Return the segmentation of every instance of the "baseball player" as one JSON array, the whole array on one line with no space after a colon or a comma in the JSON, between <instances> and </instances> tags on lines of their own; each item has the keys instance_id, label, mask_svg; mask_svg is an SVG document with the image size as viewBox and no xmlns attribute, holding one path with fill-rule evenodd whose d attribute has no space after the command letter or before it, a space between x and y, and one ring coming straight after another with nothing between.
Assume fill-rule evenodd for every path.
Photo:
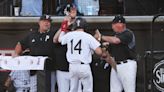
<instances>
[{"instance_id":1,"label":"baseball player","mask_svg":"<svg viewBox=\"0 0 164 92\"><path fill-rule=\"evenodd\" d=\"M25 70L17 70L15 71L11 71L10 75L9 73L9 78L7 80L5 84L5 86L9 87L9 86L12 80L14 84L15 89L16 87L16 92L31 92L30 89L30 75L29 71Z\"/></svg>"},{"instance_id":2,"label":"baseball player","mask_svg":"<svg viewBox=\"0 0 164 92\"><path fill-rule=\"evenodd\" d=\"M71 23L72 25L74 21L75 21L77 13L77 11L76 7L72 4L68 4L65 9L64 11L66 15L63 22L62 23L61 27L56 33L53 39L53 40L55 44L54 48L55 50L54 49L55 54L53 55L55 55L56 69L57 70L56 73L57 80L58 90L60 92L69 92L70 88L70 75L68 70L69 66L69 62L68 64L66 57L67 46L65 44L64 46L59 43L58 40L59 35L61 31L62 30L66 30L70 31L72 30ZM81 86L80 86L81 84L79 83L79 87L78 92L81 92ZM66 27L65 24L64 23L66 22L67 20L67 22ZM65 26L66 28L63 29L63 26Z\"/></svg>"},{"instance_id":3,"label":"baseball player","mask_svg":"<svg viewBox=\"0 0 164 92\"><path fill-rule=\"evenodd\" d=\"M111 54L111 55L115 60L117 64L116 65L116 69L115 71L113 67L111 71L110 88L110 92L122 92L123 89L126 92L135 92L136 80L137 64L135 60L136 56L135 49L135 37L133 32L126 28L126 22L124 17L120 15L116 15L112 22L112 28L114 32L114 35L110 36L105 36L100 34L99 32L96 32L97 38L99 34L100 35L101 35L101 40L108 42L109 42L109 51Z\"/></svg>"},{"instance_id":4,"label":"baseball player","mask_svg":"<svg viewBox=\"0 0 164 92\"><path fill-rule=\"evenodd\" d=\"M69 63L69 68L71 84L70 91L68 92L78 92L78 88L79 80L81 80L83 87L83 92L93 92L93 80L90 65L92 58L92 53L95 51L96 54L101 55L102 53L102 51L100 47L100 43L92 36L84 31L86 27L86 20L82 18L77 18L73 24L73 28L75 31L68 32L69 33L65 34L66 32L64 31L61 32L59 38L59 43L60 41L62 45L67 45L67 52L66 54L67 60Z\"/></svg>"},{"instance_id":5,"label":"baseball player","mask_svg":"<svg viewBox=\"0 0 164 92\"><path fill-rule=\"evenodd\" d=\"M31 75L30 73L30 92L37 92L37 80L36 82L37 78L37 75L33 74L35 75Z\"/></svg>"}]
</instances>

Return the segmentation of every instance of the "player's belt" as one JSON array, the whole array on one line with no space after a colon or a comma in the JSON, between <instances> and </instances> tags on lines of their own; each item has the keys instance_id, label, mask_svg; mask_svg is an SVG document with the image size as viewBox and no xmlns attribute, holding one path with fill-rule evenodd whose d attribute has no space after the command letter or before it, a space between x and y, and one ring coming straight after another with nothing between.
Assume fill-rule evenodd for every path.
<instances>
[{"instance_id":1,"label":"player's belt","mask_svg":"<svg viewBox=\"0 0 164 92\"><path fill-rule=\"evenodd\" d=\"M89 63L79 62L77 63L69 63L72 64L87 64Z\"/></svg>"},{"instance_id":2,"label":"player's belt","mask_svg":"<svg viewBox=\"0 0 164 92\"><path fill-rule=\"evenodd\" d=\"M28 89L23 89L23 92L30 92L30 88L26 88Z\"/></svg>"},{"instance_id":3,"label":"player's belt","mask_svg":"<svg viewBox=\"0 0 164 92\"><path fill-rule=\"evenodd\" d=\"M81 64L86 64L82 62L81 62Z\"/></svg>"},{"instance_id":4,"label":"player's belt","mask_svg":"<svg viewBox=\"0 0 164 92\"><path fill-rule=\"evenodd\" d=\"M30 92L30 90L23 90L23 92Z\"/></svg>"},{"instance_id":5,"label":"player's belt","mask_svg":"<svg viewBox=\"0 0 164 92\"><path fill-rule=\"evenodd\" d=\"M129 62L126 60L122 60L124 61L118 61L117 64L121 64Z\"/></svg>"}]
</instances>

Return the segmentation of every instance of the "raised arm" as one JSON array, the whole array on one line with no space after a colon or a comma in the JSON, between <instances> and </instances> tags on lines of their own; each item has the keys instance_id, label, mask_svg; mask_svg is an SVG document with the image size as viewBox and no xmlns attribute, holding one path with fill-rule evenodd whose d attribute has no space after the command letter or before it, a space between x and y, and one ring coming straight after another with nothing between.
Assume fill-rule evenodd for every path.
<instances>
[{"instance_id":1,"label":"raised arm","mask_svg":"<svg viewBox=\"0 0 164 92\"><path fill-rule=\"evenodd\" d=\"M105 36L101 34L97 29L95 32L94 38L95 37L98 41L102 41L100 40L114 44L119 44L121 41L118 37L114 36Z\"/></svg>"},{"instance_id":2,"label":"raised arm","mask_svg":"<svg viewBox=\"0 0 164 92\"><path fill-rule=\"evenodd\" d=\"M61 29L59 29L56 33L53 38L53 42L56 43L60 43L58 41L60 33L61 33Z\"/></svg>"},{"instance_id":3,"label":"raised arm","mask_svg":"<svg viewBox=\"0 0 164 92\"><path fill-rule=\"evenodd\" d=\"M103 36L102 34L101 39L102 41L103 39L103 41L115 44L119 44L121 41L118 37L112 36Z\"/></svg>"}]
</instances>

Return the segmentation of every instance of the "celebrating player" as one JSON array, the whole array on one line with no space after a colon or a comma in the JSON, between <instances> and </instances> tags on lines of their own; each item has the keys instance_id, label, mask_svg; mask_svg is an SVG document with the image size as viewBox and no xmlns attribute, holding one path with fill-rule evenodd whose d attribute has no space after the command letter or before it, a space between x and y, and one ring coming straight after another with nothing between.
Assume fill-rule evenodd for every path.
<instances>
[{"instance_id":1,"label":"celebrating player","mask_svg":"<svg viewBox=\"0 0 164 92\"><path fill-rule=\"evenodd\" d=\"M77 92L78 88L79 79L80 80L81 80L83 87L83 92L93 92L93 80L91 71L90 66L93 51L95 51L96 54L101 55L102 53L102 51L100 47L100 43L92 36L84 31L86 27L86 20L82 18L77 18L74 23L73 26L74 31L68 32L66 35L64 31L62 31L59 37L59 43L60 41L62 45L66 45L67 43L67 54L66 52L67 59L69 63L69 69L71 80L71 85L70 92Z\"/></svg>"}]
</instances>

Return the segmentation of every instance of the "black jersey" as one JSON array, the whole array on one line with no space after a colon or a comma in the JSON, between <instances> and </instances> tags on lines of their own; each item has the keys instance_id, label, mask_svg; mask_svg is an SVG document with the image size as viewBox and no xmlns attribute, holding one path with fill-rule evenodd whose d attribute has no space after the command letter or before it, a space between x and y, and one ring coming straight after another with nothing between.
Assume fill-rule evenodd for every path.
<instances>
[{"instance_id":1,"label":"black jersey","mask_svg":"<svg viewBox=\"0 0 164 92\"><path fill-rule=\"evenodd\" d=\"M53 49L54 45L53 41L53 37L55 33L53 31L49 31L44 33L41 33L37 31L32 31L34 32L30 32L24 39L20 41L20 43L23 49L27 49L27 47L30 51L29 55L30 54L32 56L47 56L51 58L53 58L54 54L53 56ZM46 67L48 67L48 69L53 69L54 67L54 61Z\"/></svg>"},{"instance_id":2,"label":"black jersey","mask_svg":"<svg viewBox=\"0 0 164 92\"><path fill-rule=\"evenodd\" d=\"M67 71L68 71L69 64L66 58L66 55L67 47L65 44L64 46L59 43L57 43L55 44L54 53L56 65L56 70Z\"/></svg>"},{"instance_id":3,"label":"black jersey","mask_svg":"<svg viewBox=\"0 0 164 92\"><path fill-rule=\"evenodd\" d=\"M114 33L114 36L118 37L121 41L121 43L117 44L110 44L109 47L109 51L116 61L121 61L129 59L135 59L135 55L134 57L135 51L135 37L132 31L128 30L126 30L121 33Z\"/></svg>"}]
</instances>

